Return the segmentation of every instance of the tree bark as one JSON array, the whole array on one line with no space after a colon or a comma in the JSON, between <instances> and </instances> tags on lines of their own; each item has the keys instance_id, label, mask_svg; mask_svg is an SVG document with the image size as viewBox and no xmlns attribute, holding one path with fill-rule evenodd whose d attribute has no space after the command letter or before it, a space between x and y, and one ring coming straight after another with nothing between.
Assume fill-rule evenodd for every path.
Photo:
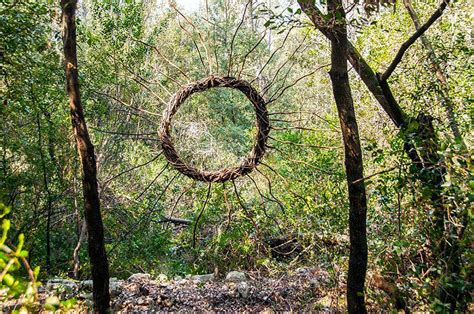
<instances>
[{"instance_id":1,"label":"tree bark","mask_svg":"<svg viewBox=\"0 0 474 314\"><path fill-rule=\"evenodd\" d=\"M86 233L87 227L86 221L84 219L81 229L76 246L73 252L73 278L77 280L79 279L80 261L79 254L83 239Z\"/></svg>"},{"instance_id":2,"label":"tree bark","mask_svg":"<svg viewBox=\"0 0 474 314\"><path fill-rule=\"evenodd\" d=\"M79 85L77 63L77 53L75 15L77 0L61 0L62 14L64 51L66 70L65 70L69 100L70 113L77 147L82 165L82 179L85 213L85 217L87 225L88 241L88 250L90 258L92 278L93 282L93 291L94 311L101 313L105 313L110 307L109 282L109 275L108 264L104 242L104 231L100 209L100 204L98 191L96 163L93 144L91 143L84 117L79 90Z\"/></svg>"},{"instance_id":3,"label":"tree bark","mask_svg":"<svg viewBox=\"0 0 474 314\"><path fill-rule=\"evenodd\" d=\"M350 206L349 213L350 252L347 285L347 304L349 313L366 313L364 289L367 265L368 252L366 234L366 218L367 206L363 170L362 154L357 123L354 108L347 67L348 49L347 29L345 22L345 13L342 4L342 0L328 0L328 10L334 17L331 40L331 65L330 76L332 83L333 92L339 116L343 137L345 152L345 164Z\"/></svg>"}]
</instances>

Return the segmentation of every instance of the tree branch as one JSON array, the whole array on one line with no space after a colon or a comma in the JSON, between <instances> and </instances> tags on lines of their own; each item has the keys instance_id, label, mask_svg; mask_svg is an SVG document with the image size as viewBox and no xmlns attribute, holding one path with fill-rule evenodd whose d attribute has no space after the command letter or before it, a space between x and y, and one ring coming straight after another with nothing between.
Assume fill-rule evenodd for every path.
<instances>
[{"instance_id":1,"label":"tree branch","mask_svg":"<svg viewBox=\"0 0 474 314\"><path fill-rule=\"evenodd\" d=\"M405 116L397 101L392 97L387 84L385 89L382 88L374 71L350 42L348 42L348 60L356 71L364 83L393 122L398 127L402 126L405 121ZM330 40L334 37L327 27L327 24L324 19L324 15L311 1L305 0L298 0L299 5L303 11L310 19L314 25L324 36Z\"/></svg>"},{"instance_id":2,"label":"tree branch","mask_svg":"<svg viewBox=\"0 0 474 314\"><path fill-rule=\"evenodd\" d=\"M450 0L442 0L442 2L436 11L432 15L425 24L424 24L406 41L402 44L397 54L387 69L380 77L381 81L386 81L390 76L401 61L403 56L410 46L429 29L435 21L439 19L442 15Z\"/></svg>"}]
</instances>

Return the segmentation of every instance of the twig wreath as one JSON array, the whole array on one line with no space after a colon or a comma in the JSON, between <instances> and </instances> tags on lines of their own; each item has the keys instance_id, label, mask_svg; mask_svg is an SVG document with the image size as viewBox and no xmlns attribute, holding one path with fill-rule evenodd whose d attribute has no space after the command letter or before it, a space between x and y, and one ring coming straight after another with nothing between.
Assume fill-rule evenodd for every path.
<instances>
[{"instance_id":1,"label":"twig wreath","mask_svg":"<svg viewBox=\"0 0 474 314\"><path fill-rule=\"evenodd\" d=\"M177 170L183 174L195 180L206 182L223 182L235 179L251 172L258 164L264 154L270 128L268 114L265 101L253 87L246 81L230 77L214 76L210 76L186 85L173 95L164 112L161 123L159 135L162 145L163 153L166 158L173 166ZM224 87L236 89L243 93L253 105L256 113L256 124L257 132L254 145L250 155L245 158L238 166L224 168L217 171L206 171L197 169L187 164L181 159L177 153L171 138L171 126L172 118L180 107L192 93L202 92L215 87Z\"/></svg>"}]
</instances>

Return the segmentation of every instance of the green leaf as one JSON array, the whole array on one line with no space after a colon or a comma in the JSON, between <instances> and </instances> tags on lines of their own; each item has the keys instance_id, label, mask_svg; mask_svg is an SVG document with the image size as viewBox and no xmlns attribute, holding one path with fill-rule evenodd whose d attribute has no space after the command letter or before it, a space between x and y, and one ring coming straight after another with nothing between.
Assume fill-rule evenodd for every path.
<instances>
[{"instance_id":1,"label":"green leaf","mask_svg":"<svg viewBox=\"0 0 474 314\"><path fill-rule=\"evenodd\" d=\"M8 286L12 286L14 284L15 280L15 279L12 275L7 273L7 275L6 273L3 279L3 282Z\"/></svg>"}]
</instances>

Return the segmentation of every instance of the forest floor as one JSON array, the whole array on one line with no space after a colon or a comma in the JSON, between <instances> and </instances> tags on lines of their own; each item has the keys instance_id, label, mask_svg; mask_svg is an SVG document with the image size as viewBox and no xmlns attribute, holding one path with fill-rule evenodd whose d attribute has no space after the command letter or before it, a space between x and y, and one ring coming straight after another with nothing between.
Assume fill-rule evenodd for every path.
<instances>
[{"instance_id":1,"label":"forest floor","mask_svg":"<svg viewBox=\"0 0 474 314\"><path fill-rule=\"evenodd\" d=\"M222 278L215 279L213 274L190 276L169 280L163 275L153 279L149 274L134 274L126 280L111 279L110 286L112 301L113 312L126 312L159 311L163 312L202 311L208 312L227 311L262 313L271 313L285 311L311 311L340 312L345 310L345 285L334 287L334 282L330 283L329 274L321 269L300 268L293 272L276 276L263 276L256 272L230 272ZM44 304L46 300L52 296L60 296L61 300L74 298L78 301L72 310L76 312L89 312L92 308L92 297L91 288L93 283L89 280L80 282L63 279L54 279L48 281L39 291L40 303ZM10 303L0 307L8 312L20 306Z\"/></svg>"},{"instance_id":2,"label":"forest floor","mask_svg":"<svg viewBox=\"0 0 474 314\"><path fill-rule=\"evenodd\" d=\"M307 269L299 269L294 275L284 275L275 278L263 277L250 273L231 272L223 280L210 280L213 275L196 276L170 281L136 280L133 276L122 285L122 290L113 300L113 306L115 310L130 311L153 310L162 311L217 311L260 312L269 313L279 311L308 311L312 310L333 311L340 309L337 303L337 297L333 300L335 295L344 294L344 288L337 292L324 286L330 282L326 272Z\"/></svg>"}]
</instances>

